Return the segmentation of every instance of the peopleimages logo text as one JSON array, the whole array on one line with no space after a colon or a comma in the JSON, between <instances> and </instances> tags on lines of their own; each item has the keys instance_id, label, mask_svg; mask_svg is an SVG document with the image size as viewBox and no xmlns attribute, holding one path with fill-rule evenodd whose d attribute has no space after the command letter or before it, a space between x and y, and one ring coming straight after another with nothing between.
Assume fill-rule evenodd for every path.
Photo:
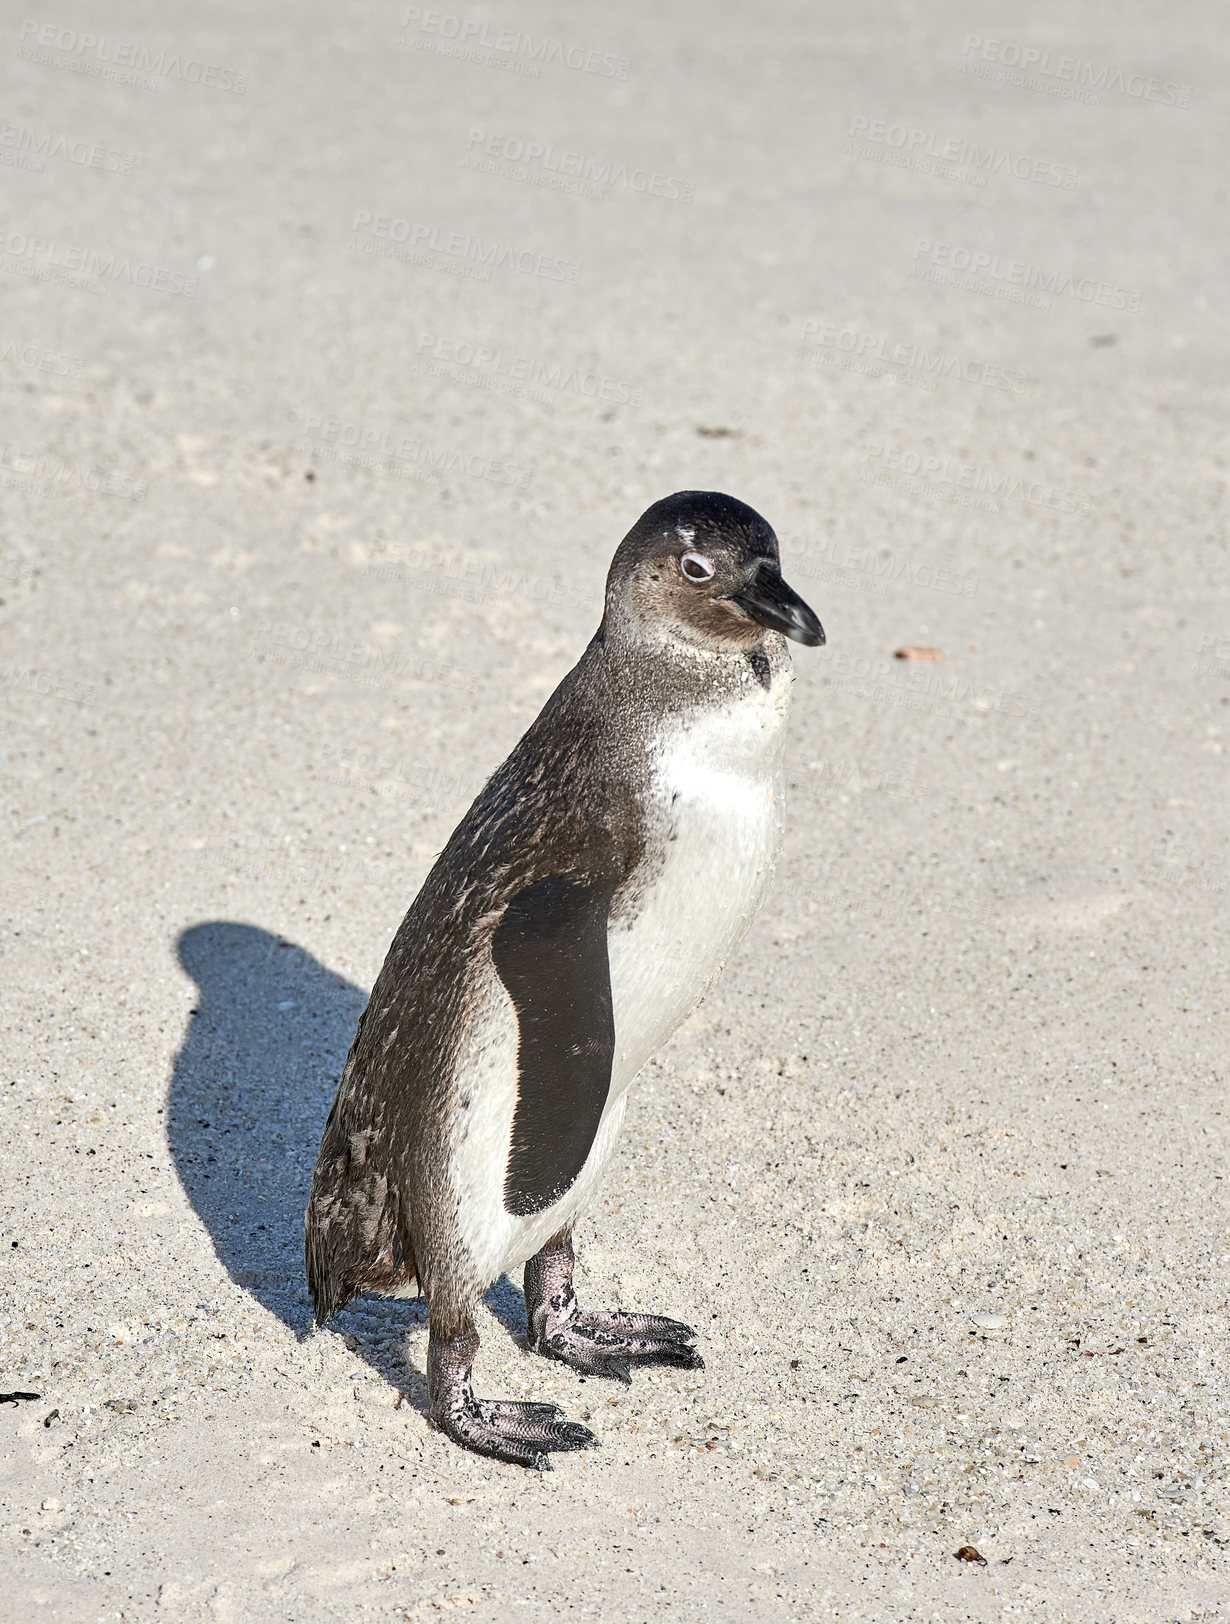
<instances>
[{"instance_id":1,"label":"peopleimages logo text","mask_svg":"<svg viewBox=\"0 0 1230 1624\"><path fill-rule=\"evenodd\" d=\"M27 265L35 272L52 269L84 277L103 279L102 287L119 282L187 297L196 297L199 279L177 270L80 245L60 243L55 240L0 228L0 258L12 258L17 265L0 267L11 270Z\"/></svg>"},{"instance_id":2,"label":"peopleimages logo text","mask_svg":"<svg viewBox=\"0 0 1230 1624\"><path fill-rule=\"evenodd\" d=\"M143 45L111 40L107 36L27 19L23 22L20 38L28 46L57 50L81 64L78 70L92 76L103 76L101 65L159 77L169 77L238 94L246 93L248 76L231 68L153 50Z\"/></svg>"},{"instance_id":3,"label":"peopleimages logo text","mask_svg":"<svg viewBox=\"0 0 1230 1624\"><path fill-rule=\"evenodd\" d=\"M957 377L967 382L1021 394L1029 384L1029 376L1014 369L918 344L892 342L884 336L849 329L808 319L804 329L804 340L814 338L820 346L817 352L800 351L800 359L824 358L827 353L851 359L851 370L866 370L870 363L883 363L896 368L915 369L928 379Z\"/></svg>"},{"instance_id":4,"label":"peopleimages logo text","mask_svg":"<svg viewBox=\"0 0 1230 1624\"><path fill-rule=\"evenodd\" d=\"M421 332L416 346L421 368L425 359L473 371L486 377L552 388L618 404L641 405L644 400L643 388L630 382L585 371L564 362L552 361L511 353L499 347L484 346Z\"/></svg>"},{"instance_id":5,"label":"peopleimages logo text","mask_svg":"<svg viewBox=\"0 0 1230 1624\"><path fill-rule=\"evenodd\" d=\"M656 171L628 166L569 149L558 149L548 143L508 136L473 126L469 134L464 167L500 173L499 164L517 166L524 174L513 173L505 178L545 177L548 173L577 184L583 188L624 187L633 192L669 200L692 202L695 189L693 183Z\"/></svg>"},{"instance_id":6,"label":"peopleimages logo text","mask_svg":"<svg viewBox=\"0 0 1230 1624\"><path fill-rule=\"evenodd\" d=\"M1056 95L1069 85L1082 92L1115 92L1135 98L1183 108L1191 105L1192 86L1137 73L1128 73L1108 65L1097 67L1083 59L1020 43L971 34L966 37L961 71L985 78L994 75L977 72L979 60L1028 75L1036 74L1052 81Z\"/></svg>"},{"instance_id":7,"label":"peopleimages logo text","mask_svg":"<svg viewBox=\"0 0 1230 1624\"><path fill-rule=\"evenodd\" d=\"M1080 277L991 252L927 239L916 239L913 275L927 281L926 268L933 267L938 271L949 270L987 278L1010 286L1027 287L1043 294L1067 295L1080 301L1134 314L1141 310L1141 297L1138 292L1088 277Z\"/></svg>"},{"instance_id":8,"label":"peopleimages logo text","mask_svg":"<svg viewBox=\"0 0 1230 1624\"><path fill-rule=\"evenodd\" d=\"M521 30L491 27L486 21L411 6L406 9L402 26L407 30L416 24L421 33L456 42L459 46L503 52L537 64L551 63L576 71L624 81L629 77L630 60L608 52L591 49L550 37L534 38Z\"/></svg>"},{"instance_id":9,"label":"peopleimages logo text","mask_svg":"<svg viewBox=\"0 0 1230 1624\"><path fill-rule=\"evenodd\" d=\"M9 340L0 345L0 360L11 361L20 366L79 380L83 377L83 360L73 352L59 352L42 345Z\"/></svg>"},{"instance_id":10,"label":"peopleimages logo text","mask_svg":"<svg viewBox=\"0 0 1230 1624\"><path fill-rule=\"evenodd\" d=\"M1093 508L1087 498L1040 480L1030 480L937 453L913 450L876 442L868 447L866 463L880 462L881 466L872 481L889 485L896 483L896 476L917 477L936 486L989 497L990 505L983 511L1002 512L1002 503L1014 499L1063 514L1089 517Z\"/></svg>"},{"instance_id":11,"label":"peopleimages logo text","mask_svg":"<svg viewBox=\"0 0 1230 1624\"><path fill-rule=\"evenodd\" d=\"M1080 175L1075 167L992 146L962 137L944 136L922 129L870 118L860 113L851 120L850 137L861 137L873 146L884 146L910 154L920 154L944 163L952 163L985 174L1007 174L1016 178L1073 190Z\"/></svg>"},{"instance_id":12,"label":"peopleimages logo text","mask_svg":"<svg viewBox=\"0 0 1230 1624\"><path fill-rule=\"evenodd\" d=\"M36 161L40 170L44 160L49 157L112 173L131 174L138 159L137 153L107 147L97 142L74 138L58 132L32 130L6 117L0 125L0 161L9 162L9 153L27 155Z\"/></svg>"},{"instance_id":13,"label":"peopleimages logo text","mask_svg":"<svg viewBox=\"0 0 1230 1624\"><path fill-rule=\"evenodd\" d=\"M438 254L488 267L505 268L575 285L581 273L581 265L556 256L515 249L494 240L485 240L463 232L442 230L437 227L364 209L356 209L351 230L407 247L411 253Z\"/></svg>"}]
</instances>

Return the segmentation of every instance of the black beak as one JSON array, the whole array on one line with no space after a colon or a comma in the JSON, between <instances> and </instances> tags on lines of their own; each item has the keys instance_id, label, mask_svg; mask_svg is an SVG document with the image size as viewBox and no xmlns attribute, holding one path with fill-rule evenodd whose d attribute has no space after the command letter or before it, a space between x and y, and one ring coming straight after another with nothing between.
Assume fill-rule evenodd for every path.
<instances>
[{"instance_id":1,"label":"black beak","mask_svg":"<svg viewBox=\"0 0 1230 1624\"><path fill-rule=\"evenodd\" d=\"M729 601L736 605L753 621L807 646L823 646L826 640L824 631L818 618L808 605L786 584L780 573L773 565L764 563L744 588L730 595Z\"/></svg>"}]
</instances>

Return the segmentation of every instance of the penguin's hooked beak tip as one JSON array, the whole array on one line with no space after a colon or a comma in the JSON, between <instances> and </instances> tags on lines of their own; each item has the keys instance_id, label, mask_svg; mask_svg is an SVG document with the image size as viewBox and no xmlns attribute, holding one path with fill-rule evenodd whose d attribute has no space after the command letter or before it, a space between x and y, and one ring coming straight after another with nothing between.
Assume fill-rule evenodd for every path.
<instances>
[{"instance_id":1,"label":"penguin's hooked beak tip","mask_svg":"<svg viewBox=\"0 0 1230 1624\"><path fill-rule=\"evenodd\" d=\"M731 595L730 600L749 618L758 624L780 632L788 638L806 646L825 646L826 638L820 620L806 602L790 588L776 569L763 565L755 576L739 591Z\"/></svg>"},{"instance_id":2,"label":"penguin's hooked beak tip","mask_svg":"<svg viewBox=\"0 0 1230 1624\"><path fill-rule=\"evenodd\" d=\"M806 646L817 647L826 645L826 635L821 623L810 607L800 600L798 610L791 626L780 628L785 636Z\"/></svg>"}]
</instances>

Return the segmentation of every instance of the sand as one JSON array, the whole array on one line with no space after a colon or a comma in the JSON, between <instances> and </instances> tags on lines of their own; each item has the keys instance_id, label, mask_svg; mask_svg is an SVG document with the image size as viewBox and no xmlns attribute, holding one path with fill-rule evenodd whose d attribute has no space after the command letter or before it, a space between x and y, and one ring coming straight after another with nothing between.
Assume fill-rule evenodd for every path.
<instances>
[{"instance_id":1,"label":"sand","mask_svg":"<svg viewBox=\"0 0 1230 1624\"><path fill-rule=\"evenodd\" d=\"M1186 3L1069 12L1046 6L555 7L488 12L308 4L35 9L4 24L1 703L5 760L2 1389L38 1396L0 1405L0 1615L16 1620L655 1619L1161 1623L1230 1613L1227 1367L1227 548L1224 40L1209 9ZM786 849L768 903L720 983L638 1083L620 1153L580 1231L582 1300L662 1311L698 1326L706 1370L591 1382L525 1353L519 1281L494 1287L483 1315L479 1391L555 1400L603 1441L542 1477L465 1455L426 1425L422 1305L366 1300L311 1336L300 1219L319 1135L357 1015L395 927L453 824L590 638L612 549L649 502L682 487L731 491L778 528L786 576L823 617L828 648L797 650Z\"/></svg>"}]
</instances>

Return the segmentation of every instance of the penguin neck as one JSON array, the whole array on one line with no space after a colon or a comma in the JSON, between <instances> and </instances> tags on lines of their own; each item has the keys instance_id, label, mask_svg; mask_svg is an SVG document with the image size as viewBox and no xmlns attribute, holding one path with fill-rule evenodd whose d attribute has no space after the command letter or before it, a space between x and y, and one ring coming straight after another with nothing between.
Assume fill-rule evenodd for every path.
<instances>
[{"instance_id":1,"label":"penguin neck","mask_svg":"<svg viewBox=\"0 0 1230 1624\"><path fill-rule=\"evenodd\" d=\"M774 673L791 665L785 639L771 631L752 649L708 644L679 634L669 626L619 612L610 602L588 652L601 667L615 699L636 703L648 697L660 712L681 712L726 704L738 697L764 691L751 663L758 658L766 660Z\"/></svg>"}]
</instances>

